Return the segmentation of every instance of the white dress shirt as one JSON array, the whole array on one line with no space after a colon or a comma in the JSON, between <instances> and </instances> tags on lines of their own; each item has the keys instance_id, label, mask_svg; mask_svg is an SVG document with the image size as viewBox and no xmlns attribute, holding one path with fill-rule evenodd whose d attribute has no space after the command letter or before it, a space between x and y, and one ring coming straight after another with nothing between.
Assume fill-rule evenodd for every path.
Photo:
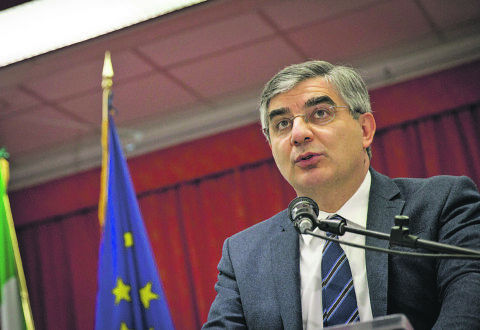
<instances>
[{"instance_id":1,"label":"white dress shirt","mask_svg":"<svg viewBox=\"0 0 480 330\"><path fill-rule=\"evenodd\" d=\"M308 330L323 328L322 297L322 285L321 264L322 250L325 243L325 240L304 234L300 235L300 263L301 285L301 294L303 329ZM366 271L365 251L364 249L341 245L345 253L350 264L357 301L359 314L361 321L373 320ZM362 184L353 196L335 213L347 219L347 226L366 229L367 216L369 195L371 183L371 176L369 170ZM347 232L338 239L358 244L365 245L365 236ZM324 219L333 214L327 213L320 210L319 219ZM325 233L316 228L314 233L325 234Z\"/></svg>"}]
</instances>

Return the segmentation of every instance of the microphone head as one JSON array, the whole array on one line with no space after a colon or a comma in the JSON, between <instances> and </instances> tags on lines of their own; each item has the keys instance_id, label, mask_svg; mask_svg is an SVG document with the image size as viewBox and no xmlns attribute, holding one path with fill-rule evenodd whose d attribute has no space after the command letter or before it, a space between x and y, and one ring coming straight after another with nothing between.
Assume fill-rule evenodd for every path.
<instances>
[{"instance_id":1,"label":"microphone head","mask_svg":"<svg viewBox=\"0 0 480 330\"><path fill-rule=\"evenodd\" d=\"M298 197L292 200L288 207L288 214L291 221L295 222L301 217L307 217L315 223L319 214L319 210L318 206L315 201L308 197Z\"/></svg>"}]
</instances>

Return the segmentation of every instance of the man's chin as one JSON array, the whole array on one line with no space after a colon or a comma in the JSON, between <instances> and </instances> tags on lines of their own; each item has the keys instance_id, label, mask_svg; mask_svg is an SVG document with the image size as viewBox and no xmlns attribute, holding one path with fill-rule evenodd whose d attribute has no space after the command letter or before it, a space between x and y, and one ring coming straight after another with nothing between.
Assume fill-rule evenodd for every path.
<instances>
[{"instance_id":1,"label":"man's chin","mask_svg":"<svg viewBox=\"0 0 480 330\"><path fill-rule=\"evenodd\" d=\"M311 176L307 178L303 178L302 180L296 180L296 182L292 185L294 186L297 193L302 192L304 192L304 195L310 192L314 192L316 191L323 186L328 185L329 181L327 177L323 176Z\"/></svg>"}]
</instances>

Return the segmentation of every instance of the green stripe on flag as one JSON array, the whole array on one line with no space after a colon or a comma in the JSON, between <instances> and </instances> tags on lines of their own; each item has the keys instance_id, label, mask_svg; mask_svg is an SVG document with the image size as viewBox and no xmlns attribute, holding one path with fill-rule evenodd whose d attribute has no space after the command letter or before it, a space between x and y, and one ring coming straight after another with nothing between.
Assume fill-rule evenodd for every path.
<instances>
[{"instance_id":1,"label":"green stripe on flag","mask_svg":"<svg viewBox=\"0 0 480 330\"><path fill-rule=\"evenodd\" d=\"M1 310L0 329L17 330L27 329L23 314L20 296L18 273L16 263L12 238L12 234L9 229L14 227L11 218L11 211L7 193L8 171L8 164L5 159L0 158L0 300Z\"/></svg>"},{"instance_id":2,"label":"green stripe on flag","mask_svg":"<svg viewBox=\"0 0 480 330\"><path fill-rule=\"evenodd\" d=\"M6 196L6 187L4 182L6 178L0 177L0 194L1 198L0 205L0 281L1 285L0 288L0 292L3 292L3 288L7 281L11 278L17 275L14 255L7 217L7 207L4 202L4 196ZM0 299L3 299L3 293L0 297ZM3 300L0 300L0 303L3 303Z\"/></svg>"}]
</instances>

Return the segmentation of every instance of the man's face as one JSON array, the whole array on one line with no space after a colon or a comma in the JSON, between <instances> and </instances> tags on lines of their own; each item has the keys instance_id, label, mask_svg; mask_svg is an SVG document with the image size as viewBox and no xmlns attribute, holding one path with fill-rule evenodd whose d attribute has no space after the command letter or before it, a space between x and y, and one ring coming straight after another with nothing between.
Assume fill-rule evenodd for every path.
<instances>
[{"instance_id":1,"label":"man's face","mask_svg":"<svg viewBox=\"0 0 480 330\"><path fill-rule=\"evenodd\" d=\"M321 189L348 189L358 183L359 177L362 181L370 163L365 150L371 143L375 127L373 116L369 114L362 114L358 120L353 118L347 108L335 108L335 117L332 121L324 125L307 124L301 116L294 119L289 133L285 135L279 135L271 134L270 146L277 166L284 177L293 187L299 196L312 196ZM280 94L271 99L267 110L269 114L280 112L286 112L287 117L311 112L319 104L311 105L313 100L320 100L329 105L346 106L346 104L332 87L321 77L316 77L302 82L290 91ZM275 118L269 117L270 125Z\"/></svg>"}]
</instances>

